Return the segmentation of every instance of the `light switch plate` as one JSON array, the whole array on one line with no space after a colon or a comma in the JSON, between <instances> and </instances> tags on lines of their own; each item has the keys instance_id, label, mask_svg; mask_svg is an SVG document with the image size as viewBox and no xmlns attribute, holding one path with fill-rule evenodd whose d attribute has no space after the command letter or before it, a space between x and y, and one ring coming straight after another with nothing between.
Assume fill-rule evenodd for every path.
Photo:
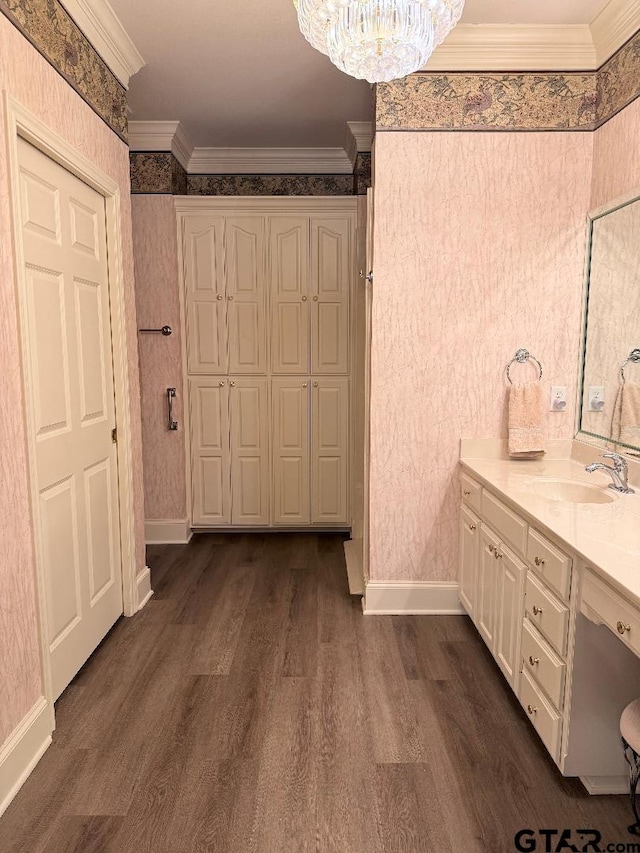
<instances>
[{"instance_id":1,"label":"light switch plate","mask_svg":"<svg viewBox=\"0 0 640 853\"><path fill-rule=\"evenodd\" d=\"M550 410L553 412L562 412L566 410L567 402L567 390L566 386L553 386L551 389L551 401Z\"/></svg>"},{"instance_id":2,"label":"light switch plate","mask_svg":"<svg viewBox=\"0 0 640 853\"><path fill-rule=\"evenodd\" d=\"M588 393L588 411L595 412L602 412L605 405L605 391L604 386L589 386Z\"/></svg>"}]
</instances>

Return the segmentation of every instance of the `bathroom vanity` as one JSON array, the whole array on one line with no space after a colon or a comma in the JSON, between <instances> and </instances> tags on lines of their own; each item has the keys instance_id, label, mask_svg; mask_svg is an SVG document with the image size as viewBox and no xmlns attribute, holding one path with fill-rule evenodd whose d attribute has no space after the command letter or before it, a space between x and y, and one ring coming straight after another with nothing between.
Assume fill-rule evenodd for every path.
<instances>
[{"instance_id":1,"label":"bathroom vanity","mask_svg":"<svg viewBox=\"0 0 640 853\"><path fill-rule=\"evenodd\" d=\"M600 457L598 448L576 441L552 442L543 460L508 460L502 441L463 441L461 450L460 599L550 754L564 776L579 776L590 793L621 793L628 790L627 771L619 740L619 715L627 703L640 696L640 487L637 464L630 472L630 484L636 486L636 494L618 494L608 488L609 478L601 473L587 474L584 466Z\"/></svg>"}]
</instances>

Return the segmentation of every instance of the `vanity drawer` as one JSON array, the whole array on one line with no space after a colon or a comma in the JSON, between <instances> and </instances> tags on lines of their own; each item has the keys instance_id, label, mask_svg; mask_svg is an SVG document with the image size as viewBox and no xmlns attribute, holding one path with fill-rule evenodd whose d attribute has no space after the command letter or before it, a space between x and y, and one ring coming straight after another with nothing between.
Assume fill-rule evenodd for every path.
<instances>
[{"instance_id":1,"label":"vanity drawer","mask_svg":"<svg viewBox=\"0 0 640 853\"><path fill-rule=\"evenodd\" d=\"M482 492L482 515L485 521L509 543L517 549L520 553L525 554L527 523L485 489Z\"/></svg>"},{"instance_id":2,"label":"vanity drawer","mask_svg":"<svg viewBox=\"0 0 640 853\"><path fill-rule=\"evenodd\" d=\"M544 579L566 602L569 598L572 560L537 531L529 527L527 542L526 557Z\"/></svg>"},{"instance_id":3,"label":"vanity drawer","mask_svg":"<svg viewBox=\"0 0 640 853\"><path fill-rule=\"evenodd\" d=\"M556 599L533 574L530 570L527 574L525 597L525 612L529 617L533 625L535 625L551 644L558 653L562 656L566 655L569 614L569 609Z\"/></svg>"},{"instance_id":4,"label":"vanity drawer","mask_svg":"<svg viewBox=\"0 0 640 853\"><path fill-rule=\"evenodd\" d=\"M604 583L588 570L584 570L582 584L582 609L589 608L590 616L595 615L615 633L618 638L636 654L640 656L640 611Z\"/></svg>"},{"instance_id":5,"label":"vanity drawer","mask_svg":"<svg viewBox=\"0 0 640 853\"><path fill-rule=\"evenodd\" d=\"M482 506L481 504L482 488L480 484L473 480L468 475L461 473L461 499L464 504L470 507L480 514Z\"/></svg>"},{"instance_id":6,"label":"vanity drawer","mask_svg":"<svg viewBox=\"0 0 640 853\"><path fill-rule=\"evenodd\" d=\"M560 743L562 720L560 715L544 696L527 671L523 671L520 681L518 696L520 701L527 712L532 723L552 757L557 761Z\"/></svg>"},{"instance_id":7,"label":"vanity drawer","mask_svg":"<svg viewBox=\"0 0 640 853\"><path fill-rule=\"evenodd\" d=\"M527 671L543 689L557 708L561 710L563 705L566 664L559 658L526 618L523 625L521 652L523 660L523 671Z\"/></svg>"}]
</instances>

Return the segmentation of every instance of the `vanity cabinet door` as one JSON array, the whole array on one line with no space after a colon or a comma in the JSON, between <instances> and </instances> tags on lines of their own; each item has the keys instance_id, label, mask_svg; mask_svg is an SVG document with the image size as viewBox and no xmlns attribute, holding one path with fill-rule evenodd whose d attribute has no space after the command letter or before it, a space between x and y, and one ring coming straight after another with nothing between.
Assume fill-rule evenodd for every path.
<instances>
[{"instance_id":1,"label":"vanity cabinet door","mask_svg":"<svg viewBox=\"0 0 640 853\"><path fill-rule=\"evenodd\" d=\"M488 647L493 653L495 645L494 639L495 633L497 596L496 592L497 564L496 554L500 544L499 539L483 524L480 532L481 546L481 556L478 564L477 605L475 609L475 624Z\"/></svg>"},{"instance_id":2,"label":"vanity cabinet door","mask_svg":"<svg viewBox=\"0 0 640 853\"><path fill-rule=\"evenodd\" d=\"M517 678L519 666L524 596L524 579L526 575L526 565L502 544L497 552L496 599L496 626L494 655L504 675L511 687L517 690Z\"/></svg>"},{"instance_id":3,"label":"vanity cabinet door","mask_svg":"<svg viewBox=\"0 0 640 853\"><path fill-rule=\"evenodd\" d=\"M460 533L459 597L464 608L471 617L475 618L476 598L476 588L478 576L478 568L480 533L480 523L477 517L463 506L461 510Z\"/></svg>"}]
</instances>

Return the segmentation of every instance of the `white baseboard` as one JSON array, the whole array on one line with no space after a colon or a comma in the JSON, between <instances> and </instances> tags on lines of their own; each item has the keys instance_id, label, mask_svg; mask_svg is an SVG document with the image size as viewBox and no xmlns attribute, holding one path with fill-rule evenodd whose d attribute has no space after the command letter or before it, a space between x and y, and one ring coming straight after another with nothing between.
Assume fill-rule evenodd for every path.
<instances>
[{"instance_id":1,"label":"white baseboard","mask_svg":"<svg viewBox=\"0 0 640 853\"><path fill-rule=\"evenodd\" d=\"M583 776L579 777L587 792L592 795L610 795L629 794L629 777L625 775L623 776L607 776L597 777Z\"/></svg>"},{"instance_id":2,"label":"white baseboard","mask_svg":"<svg viewBox=\"0 0 640 853\"><path fill-rule=\"evenodd\" d=\"M147 544L188 544L193 534L191 528L187 519L177 520L168 519L170 520L145 520L145 539Z\"/></svg>"},{"instance_id":3,"label":"white baseboard","mask_svg":"<svg viewBox=\"0 0 640 853\"><path fill-rule=\"evenodd\" d=\"M0 817L4 813L52 741L53 717L49 704L45 698L41 697L6 741L0 750Z\"/></svg>"},{"instance_id":4,"label":"white baseboard","mask_svg":"<svg viewBox=\"0 0 640 853\"><path fill-rule=\"evenodd\" d=\"M464 611L458 597L459 587L458 583L402 581L370 581L366 584L363 602L363 610L364 614L386 615L464 615Z\"/></svg>"},{"instance_id":5,"label":"white baseboard","mask_svg":"<svg viewBox=\"0 0 640 853\"><path fill-rule=\"evenodd\" d=\"M361 556L362 550L362 541L353 539L351 540L345 540L344 545L345 560L347 572L350 595L364 595L364 579Z\"/></svg>"},{"instance_id":6,"label":"white baseboard","mask_svg":"<svg viewBox=\"0 0 640 853\"><path fill-rule=\"evenodd\" d=\"M151 588L151 576L149 567L146 567L136 578L137 589L138 611L142 609L153 595L153 591Z\"/></svg>"}]
</instances>

